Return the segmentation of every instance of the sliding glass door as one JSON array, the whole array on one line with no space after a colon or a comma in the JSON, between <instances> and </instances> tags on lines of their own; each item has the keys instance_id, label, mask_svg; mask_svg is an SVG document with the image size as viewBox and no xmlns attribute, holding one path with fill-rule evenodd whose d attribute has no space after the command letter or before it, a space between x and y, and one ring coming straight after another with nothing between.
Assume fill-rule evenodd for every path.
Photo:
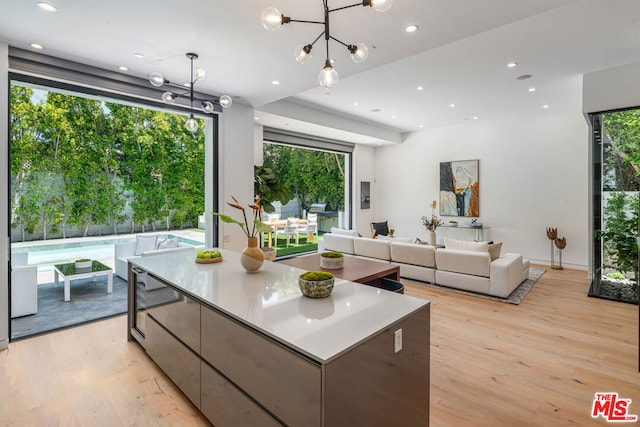
<instances>
[{"instance_id":1,"label":"sliding glass door","mask_svg":"<svg viewBox=\"0 0 640 427\"><path fill-rule=\"evenodd\" d=\"M640 109L627 109L629 110L607 112L589 115L592 125L593 191L593 280L589 295L628 303L638 304L638 252L640 168Z\"/></svg>"}]
</instances>

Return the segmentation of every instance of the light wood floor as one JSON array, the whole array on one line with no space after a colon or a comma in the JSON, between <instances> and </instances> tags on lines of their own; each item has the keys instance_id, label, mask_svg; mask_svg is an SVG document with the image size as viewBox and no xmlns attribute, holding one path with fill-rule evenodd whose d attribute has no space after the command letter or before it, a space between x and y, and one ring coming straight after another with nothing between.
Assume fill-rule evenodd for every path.
<instances>
[{"instance_id":1,"label":"light wood floor","mask_svg":"<svg viewBox=\"0 0 640 427\"><path fill-rule=\"evenodd\" d=\"M589 284L585 272L572 270L547 270L521 305L517 306L436 290L405 282L406 294L431 300L431 426L600 426L608 424L601 418L593 421L590 414L594 393L601 391L619 392L620 397L633 399L630 413L640 415L640 375L637 371L638 331L638 306L586 297ZM209 424L147 357L137 344L126 341L126 318L116 318L31 339L11 343L8 351L0 352L0 426L205 426Z\"/></svg>"}]
</instances>

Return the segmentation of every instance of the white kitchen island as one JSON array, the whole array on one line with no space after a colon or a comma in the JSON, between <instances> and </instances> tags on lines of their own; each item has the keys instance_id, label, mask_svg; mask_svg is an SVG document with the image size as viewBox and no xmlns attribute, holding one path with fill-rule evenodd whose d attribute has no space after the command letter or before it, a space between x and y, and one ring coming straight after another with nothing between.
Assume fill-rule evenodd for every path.
<instances>
[{"instance_id":1,"label":"white kitchen island","mask_svg":"<svg viewBox=\"0 0 640 427\"><path fill-rule=\"evenodd\" d=\"M152 358L214 425L368 426L409 425L429 425L429 302L360 284L337 280L331 296L321 299L312 299L302 296L296 280L303 270L267 261L257 274L248 274L240 267L239 254L222 250L224 261L214 264L195 264L195 253L185 252L133 259L129 264L129 338L138 340ZM146 285L137 280L139 274L147 274Z\"/></svg>"}]
</instances>

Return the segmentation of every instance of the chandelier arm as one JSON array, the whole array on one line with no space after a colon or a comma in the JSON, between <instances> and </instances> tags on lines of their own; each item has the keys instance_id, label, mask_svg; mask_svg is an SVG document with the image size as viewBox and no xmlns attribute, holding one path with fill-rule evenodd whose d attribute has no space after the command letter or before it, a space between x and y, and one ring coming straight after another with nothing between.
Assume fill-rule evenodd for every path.
<instances>
[{"instance_id":1,"label":"chandelier arm","mask_svg":"<svg viewBox=\"0 0 640 427\"><path fill-rule=\"evenodd\" d=\"M358 3L350 5L328 10L328 12L333 12L337 11L354 7L359 6L366 6L365 2L361 2L359 3Z\"/></svg>"},{"instance_id":2,"label":"chandelier arm","mask_svg":"<svg viewBox=\"0 0 640 427\"><path fill-rule=\"evenodd\" d=\"M318 35L315 40L311 43L310 44L312 47L325 33L324 31Z\"/></svg>"},{"instance_id":3,"label":"chandelier arm","mask_svg":"<svg viewBox=\"0 0 640 427\"><path fill-rule=\"evenodd\" d=\"M336 38L332 36L328 36L331 37L329 38L339 43L348 48L349 48L350 45L347 44Z\"/></svg>"},{"instance_id":4,"label":"chandelier arm","mask_svg":"<svg viewBox=\"0 0 640 427\"><path fill-rule=\"evenodd\" d=\"M305 23L320 24L324 25L325 24L324 22L316 21L300 20L290 19L289 22Z\"/></svg>"}]
</instances>

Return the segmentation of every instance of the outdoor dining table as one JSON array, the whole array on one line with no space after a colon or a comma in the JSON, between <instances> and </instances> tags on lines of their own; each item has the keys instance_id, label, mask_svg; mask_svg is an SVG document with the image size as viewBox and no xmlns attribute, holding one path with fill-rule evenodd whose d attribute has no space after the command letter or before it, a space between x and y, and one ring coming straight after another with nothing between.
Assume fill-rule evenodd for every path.
<instances>
[{"instance_id":1,"label":"outdoor dining table","mask_svg":"<svg viewBox=\"0 0 640 427\"><path fill-rule=\"evenodd\" d=\"M272 246L272 237L273 231L277 227L284 227L287 223L287 219L282 219L284 220L270 221L265 222L265 224L270 226L272 230L268 234L268 247L271 248ZM298 223L299 225L306 224L308 220L304 219L298 219Z\"/></svg>"}]
</instances>

